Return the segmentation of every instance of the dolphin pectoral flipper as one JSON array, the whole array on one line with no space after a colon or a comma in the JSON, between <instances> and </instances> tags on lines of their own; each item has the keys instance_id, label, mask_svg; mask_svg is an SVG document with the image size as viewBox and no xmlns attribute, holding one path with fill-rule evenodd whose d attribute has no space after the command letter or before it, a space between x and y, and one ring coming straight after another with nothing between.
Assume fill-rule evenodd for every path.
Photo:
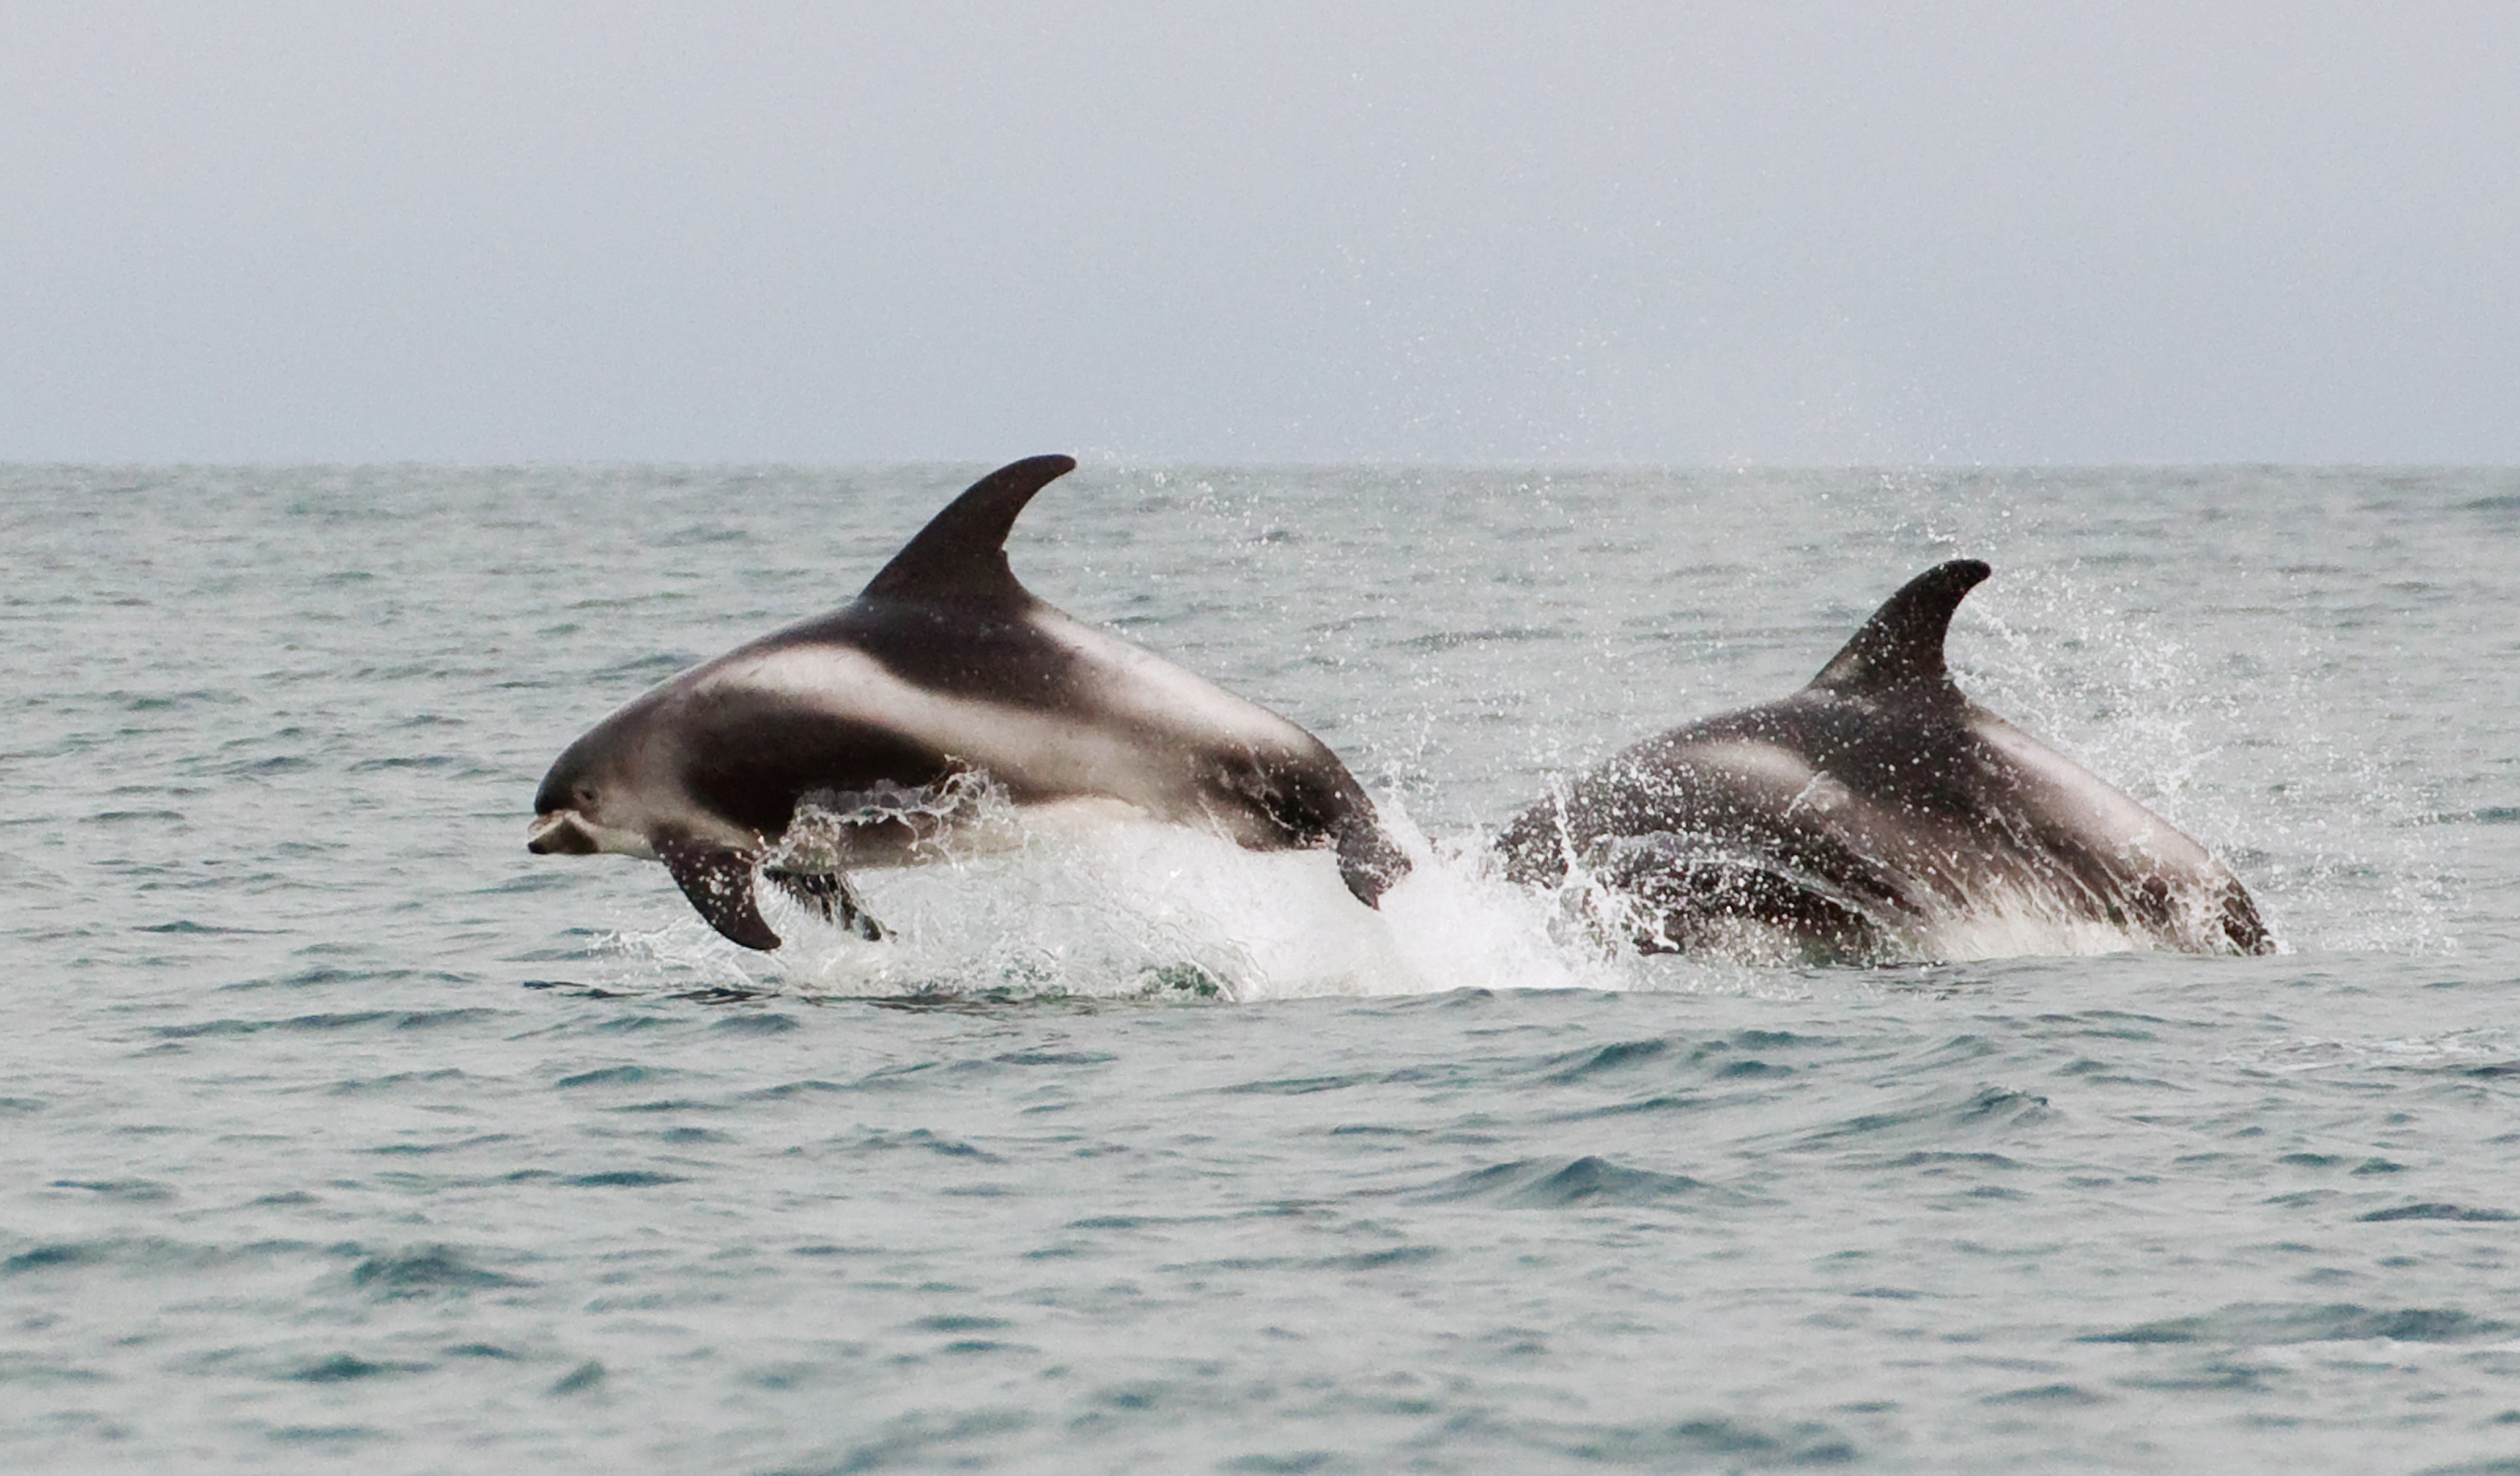
<instances>
[{"instance_id":1,"label":"dolphin pectoral flipper","mask_svg":"<svg viewBox=\"0 0 2520 1476\"><path fill-rule=\"evenodd\" d=\"M776 867L765 869L761 875L798 902L812 908L825 919L872 943L885 940L887 932L865 908L840 873L803 871Z\"/></svg>"},{"instance_id":2,"label":"dolphin pectoral flipper","mask_svg":"<svg viewBox=\"0 0 2520 1476\"><path fill-rule=\"evenodd\" d=\"M1950 686L1944 649L1952 615L1967 593L1991 575L1990 565L1976 560L1952 560L1925 572L1894 593L1809 684L1851 693L1913 684Z\"/></svg>"},{"instance_id":3,"label":"dolphin pectoral flipper","mask_svg":"<svg viewBox=\"0 0 2520 1476\"><path fill-rule=\"evenodd\" d=\"M740 852L669 841L656 844L655 850L692 904L718 933L742 946L766 951L780 948L782 941L761 916L753 891L755 859Z\"/></svg>"}]
</instances>

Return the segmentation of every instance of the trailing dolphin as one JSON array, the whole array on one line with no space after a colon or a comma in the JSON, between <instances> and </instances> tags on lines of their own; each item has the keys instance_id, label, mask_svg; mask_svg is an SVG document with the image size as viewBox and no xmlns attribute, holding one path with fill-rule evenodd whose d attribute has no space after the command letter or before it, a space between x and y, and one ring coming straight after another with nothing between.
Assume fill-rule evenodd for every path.
<instances>
[{"instance_id":1,"label":"trailing dolphin","mask_svg":"<svg viewBox=\"0 0 2520 1476\"><path fill-rule=\"evenodd\" d=\"M1952 561L1922 574L1893 595L1806 687L1782 700L1692 723L1637 744L1515 818L1498 839L1508 876L1526 885L1557 885L1574 870L1625 901L1631 941L1643 951L1756 951L1779 942L1804 958L1854 961L1931 954L1972 923L2101 926L2150 946L2195 952L2268 953L2274 946L2246 889L2204 848L2125 794L1958 692L1946 668L1944 644L1955 608L1992 571L1981 561Z\"/></svg>"},{"instance_id":2,"label":"trailing dolphin","mask_svg":"<svg viewBox=\"0 0 2520 1476\"><path fill-rule=\"evenodd\" d=\"M615 712L562 753L539 789L527 848L538 853L616 853L662 861L698 911L731 942L761 950L781 946L755 901L757 875L870 940L883 936L845 884L847 868L916 863L932 840L971 819L977 796L992 790L1019 807L1096 804L1213 832L1254 851L1330 847L1349 890L1369 905L1409 868L1359 784L1331 752L1303 728L1041 602L1013 577L1003 547L1014 519L1039 489L1076 465L1063 455L1021 460L981 479L932 519L849 604L678 674ZM800 806L821 823L798 826Z\"/></svg>"}]
</instances>

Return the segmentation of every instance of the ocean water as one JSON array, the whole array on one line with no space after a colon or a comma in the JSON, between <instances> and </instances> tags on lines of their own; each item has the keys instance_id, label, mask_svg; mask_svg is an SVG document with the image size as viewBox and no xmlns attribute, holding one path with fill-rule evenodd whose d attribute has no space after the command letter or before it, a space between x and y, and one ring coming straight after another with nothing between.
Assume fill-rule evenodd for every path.
<instances>
[{"instance_id":1,"label":"ocean water","mask_svg":"<svg viewBox=\"0 0 2520 1476\"><path fill-rule=\"evenodd\" d=\"M1159 825L1039 832L1009 852L861 880L896 942L865 945L774 910L791 948L754 956L716 940L652 864L527 855L522 831L539 774L570 737L679 667L844 599L976 469L10 469L0 472L0 1466L9 1470L706 1471L2520 1471L2520 472L2280 469L1907 472L1087 469L1041 495L1011 548L1035 592L1314 728L1410 831L1421 864L1377 914L1351 902L1323 856L1258 856ZM2199 836L2251 886L2285 951L2253 960L2091 951L1991 930L1974 958L1864 970L1619 957L1482 866L1482 837L1552 782L1651 730L1790 691L1909 575L1957 554L1994 563L1951 642L1961 685Z\"/></svg>"}]
</instances>

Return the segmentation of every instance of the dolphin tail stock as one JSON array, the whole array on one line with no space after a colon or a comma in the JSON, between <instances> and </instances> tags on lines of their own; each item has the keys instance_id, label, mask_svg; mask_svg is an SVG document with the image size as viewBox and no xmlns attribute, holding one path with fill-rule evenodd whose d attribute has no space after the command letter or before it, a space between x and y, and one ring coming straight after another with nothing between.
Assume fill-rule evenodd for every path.
<instances>
[{"instance_id":1,"label":"dolphin tail stock","mask_svg":"<svg viewBox=\"0 0 2520 1476\"><path fill-rule=\"evenodd\" d=\"M950 599L979 603L1019 602L1028 597L1009 566L1003 545L1017 516L1040 489L1074 469L1077 462L1065 455L1042 455L1013 462L979 480L939 512L866 584L860 598Z\"/></svg>"},{"instance_id":2,"label":"dolphin tail stock","mask_svg":"<svg viewBox=\"0 0 2520 1476\"><path fill-rule=\"evenodd\" d=\"M2236 879L2226 879L2217 907L2217 922L2234 951L2243 956L2267 955L2278 951L2278 944L2264 922L2250 895Z\"/></svg>"},{"instance_id":3,"label":"dolphin tail stock","mask_svg":"<svg viewBox=\"0 0 2520 1476\"><path fill-rule=\"evenodd\" d=\"M2183 879L2159 871L2138 875L2097 896L2110 922L2142 930L2183 951L2256 956L2277 952L2279 947L2243 884L2209 859L2202 874Z\"/></svg>"},{"instance_id":4,"label":"dolphin tail stock","mask_svg":"<svg viewBox=\"0 0 2520 1476\"><path fill-rule=\"evenodd\" d=\"M1385 831L1371 807L1348 812L1333 828L1333 848L1343 882L1360 901L1378 908L1381 894L1409 874L1413 866L1407 855Z\"/></svg>"},{"instance_id":5,"label":"dolphin tail stock","mask_svg":"<svg viewBox=\"0 0 2520 1476\"><path fill-rule=\"evenodd\" d=\"M739 946L762 951L777 950L783 943L761 915L753 890L756 859L742 852L679 841L662 841L654 848L691 903L717 932Z\"/></svg>"},{"instance_id":6,"label":"dolphin tail stock","mask_svg":"<svg viewBox=\"0 0 2520 1476\"><path fill-rule=\"evenodd\" d=\"M1250 756L1226 764L1216 779L1225 793L1261 810L1287 846L1306 850L1328 842L1347 889L1364 904L1378 907L1381 894L1412 872L1412 861L1384 828L1370 797L1328 748L1304 734L1313 754L1292 761L1273 761Z\"/></svg>"},{"instance_id":7,"label":"dolphin tail stock","mask_svg":"<svg viewBox=\"0 0 2520 1476\"><path fill-rule=\"evenodd\" d=\"M865 907L839 872L801 871L783 867L764 868L761 875L796 901L812 908L826 920L869 942L881 942L888 936L887 931Z\"/></svg>"},{"instance_id":8,"label":"dolphin tail stock","mask_svg":"<svg viewBox=\"0 0 2520 1476\"><path fill-rule=\"evenodd\" d=\"M1950 623L1959 602L1992 573L1990 565L1978 560L1952 560L1920 574L1891 596L1808 685L1856 694L1902 686L1950 687L1944 648Z\"/></svg>"}]
</instances>

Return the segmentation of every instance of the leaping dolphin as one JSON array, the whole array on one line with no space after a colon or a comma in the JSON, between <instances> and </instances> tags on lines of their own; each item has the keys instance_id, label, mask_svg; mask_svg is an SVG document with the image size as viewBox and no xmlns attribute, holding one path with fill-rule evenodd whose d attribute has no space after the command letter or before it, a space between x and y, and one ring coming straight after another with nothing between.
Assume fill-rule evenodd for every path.
<instances>
[{"instance_id":1,"label":"leaping dolphin","mask_svg":"<svg viewBox=\"0 0 2520 1476\"><path fill-rule=\"evenodd\" d=\"M1937 931L1980 917L2105 925L2156 946L2194 952L2266 953L2275 946L2247 890L2200 845L2116 788L1964 696L1950 678L1943 647L1958 603L1992 572L1986 563L1962 559L1926 571L1893 595L1806 687L1783 700L1696 722L1637 744L1515 818L1497 840L1509 878L1527 885L1556 885L1574 868L1637 905L1630 940L1643 951L1692 951L1739 946L1746 929L1780 936L1809 959L1861 961L1932 950Z\"/></svg>"},{"instance_id":2,"label":"leaping dolphin","mask_svg":"<svg viewBox=\"0 0 2520 1476\"><path fill-rule=\"evenodd\" d=\"M1357 781L1326 746L1299 726L1041 602L1013 577L1003 546L1014 520L1034 494L1076 464L1056 454L1017 461L980 480L938 514L843 608L763 637L665 681L608 716L561 754L538 791L527 846L534 853L614 853L663 861L693 905L721 935L748 948L780 947L754 898L759 875L870 940L883 935L845 885L846 868L913 863L927 853L920 844L964 817L966 791L984 782L1020 807L1098 800L1226 837L1253 851L1331 847L1347 888L1369 905L1409 868ZM801 848L787 845L801 805L839 818Z\"/></svg>"}]
</instances>

